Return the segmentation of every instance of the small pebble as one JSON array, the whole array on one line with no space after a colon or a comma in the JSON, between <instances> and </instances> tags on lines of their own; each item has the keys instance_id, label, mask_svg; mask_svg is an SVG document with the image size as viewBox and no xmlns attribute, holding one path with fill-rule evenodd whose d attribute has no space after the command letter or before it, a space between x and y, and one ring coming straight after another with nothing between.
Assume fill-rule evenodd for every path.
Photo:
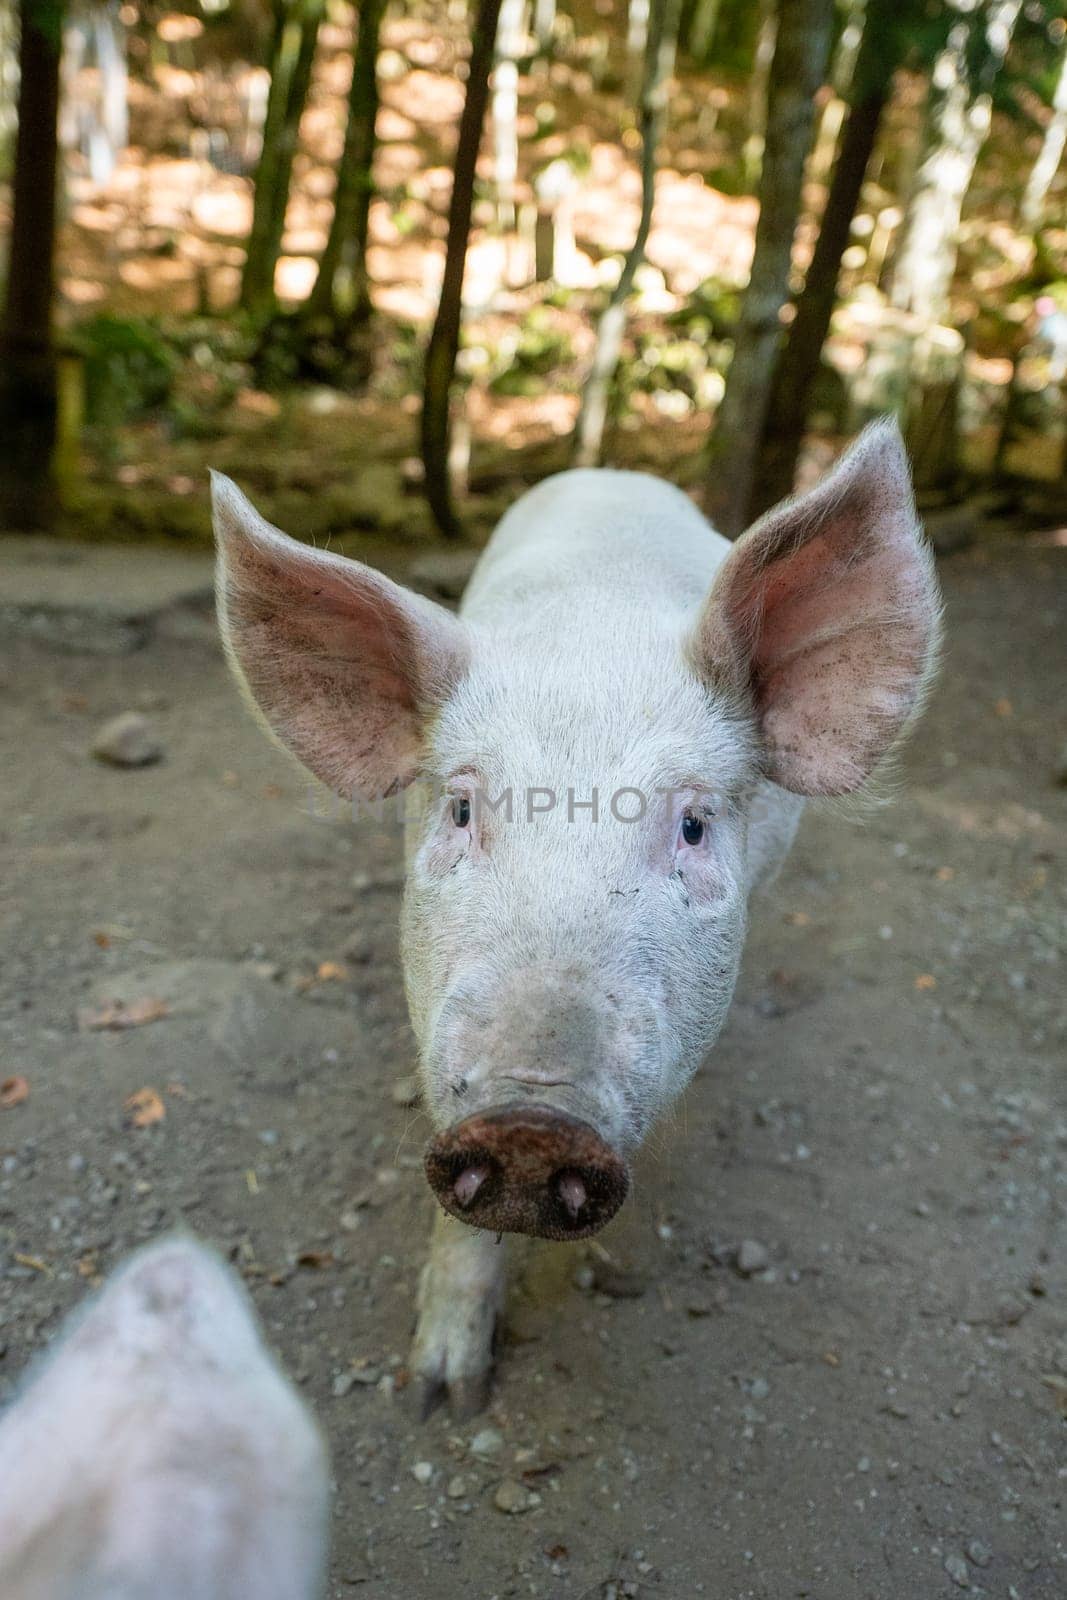
<instances>
[{"instance_id":1,"label":"small pebble","mask_svg":"<svg viewBox=\"0 0 1067 1600\"><path fill-rule=\"evenodd\" d=\"M506 1479L499 1484L494 1494L493 1505L502 1512L513 1515L525 1513L540 1504L541 1497L516 1480Z\"/></svg>"},{"instance_id":2,"label":"small pebble","mask_svg":"<svg viewBox=\"0 0 1067 1600\"><path fill-rule=\"evenodd\" d=\"M413 1108L419 1103L421 1092L418 1079L414 1075L397 1080L392 1086L390 1092L390 1097L394 1105L403 1108Z\"/></svg>"},{"instance_id":3,"label":"small pebble","mask_svg":"<svg viewBox=\"0 0 1067 1600\"><path fill-rule=\"evenodd\" d=\"M992 1559L992 1550L980 1540L975 1539L968 1544L966 1551L967 1556L974 1565L980 1568L988 1567Z\"/></svg>"},{"instance_id":4,"label":"small pebble","mask_svg":"<svg viewBox=\"0 0 1067 1600\"><path fill-rule=\"evenodd\" d=\"M427 1461L419 1461L412 1466L411 1471L413 1476L419 1484L426 1485L431 1482L434 1470L432 1463Z\"/></svg>"},{"instance_id":5,"label":"small pebble","mask_svg":"<svg viewBox=\"0 0 1067 1600\"><path fill-rule=\"evenodd\" d=\"M479 1431L471 1440L470 1449L472 1454L480 1458L490 1458L500 1453L504 1445L504 1438L498 1429L490 1426Z\"/></svg>"},{"instance_id":6,"label":"small pebble","mask_svg":"<svg viewBox=\"0 0 1067 1600\"><path fill-rule=\"evenodd\" d=\"M747 1238L741 1242L738 1248L736 1261L739 1272L744 1276L750 1276L765 1269L769 1263L769 1252L764 1244Z\"/></svg>"},{"instance_id":7,"label":"small pebble","mask_svg":"<svg viewBox=\"0 0 1067 1600\"><path fill-rule=\"evenodd\" d=\"M347 1372L336 1375L333 1380L331 1388L332 1395L336 1398L342 1398L349 1394L355 1383L355 1378L352 1373Z\"/></svg>"},{"instance_id":8,"label":"small pebble","mask_svg":"<svg viewBox=\"0 0 1067 1600\"><path fill-rule=\"evenodd\" d=\"M151 722L138 712L126 712L108 722L97 732L91 747L91 753L97 759L108 764L125 768L141 767L158 761L163 755L163 745Z\"/></svg>"},{"instance_id":9,"label":"small pebble","mask_svg":"<svg viewBox=\"0 0 1067 1600\"><path fill-rule=\"evenodd\" d=\"M970 1587L967 1564L962 1556L954 1554L945 1558L944 1569L953 1582L959 1587L965 1589Z\"/></svg>"},{"instance_id":10,"label":"small pebble","mask_svg":"<svg viewBox=\"0 0 1067 1600\"><path fill-rule=\"evenodd\" d=\"M448 1483L446 1490L447 1497L451 1499L463 1499L467 1492L467 1487L465 1479L458 1475L451 1478Z\"/></svg>"}]
</instances>

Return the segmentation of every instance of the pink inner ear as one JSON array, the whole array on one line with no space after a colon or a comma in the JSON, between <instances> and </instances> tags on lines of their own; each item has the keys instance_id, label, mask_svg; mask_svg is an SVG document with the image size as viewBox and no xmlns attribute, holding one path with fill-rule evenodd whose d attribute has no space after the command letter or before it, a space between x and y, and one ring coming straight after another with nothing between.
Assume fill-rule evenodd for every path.
<instances>
[{"instance_id":1,"label":"pink inner ear","mask_svg":"<svg viewBox=\"0 0 1067 1600\"><path fill-rule=\"evenodd\" d=\"M231 486L218 494L216 520L222 556L220 599L223 627L238 669L274 733L321 780L346 799L358 794L371 798L395 792L413 779L420 764L425 716L456 684L468 659L465 629L453 616L360 564L303 546L272 529Z\"/></svg>"},{"instance_id":2,"label":"pink inner ear","mask_svg":"<svg viewBox=\"0 0 1067 1600\"><path fill-rule=\"evenodd\" d=\"M881 430L864 438L829 481L806 498L779 508L734 546L713 592L719 617L701 630L705 648L729 640L735 660L746 669L767 751L768 776L793 792L836 796L858 788L904 726L922 691L936 640L938 605L936 585L914 516L903 453L894 434Z\"/></svg>"}]
</instances>

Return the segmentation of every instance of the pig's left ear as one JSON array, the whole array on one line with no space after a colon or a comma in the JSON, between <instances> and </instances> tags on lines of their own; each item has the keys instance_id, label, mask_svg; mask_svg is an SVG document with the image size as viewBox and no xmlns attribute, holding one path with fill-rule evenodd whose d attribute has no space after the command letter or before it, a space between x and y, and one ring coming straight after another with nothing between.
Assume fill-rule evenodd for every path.
<instances>
[{"instance_id":1,"label":"pig's left ear","mask_svg":"<svg viewBox=\"0 0 1067 1600\"><path fill-rule=\"evenodd\" d=\"M344 797L374 798L397 792L413 780L421 765L427 721L465 675L470 651L467 628L449 612L360 563L300 544L267 523L228 478L212 473L213 516L218 550L217 595L220 624L231 665L274 735L327 786Z\"/></svg>"},{"instance_id":2,"label":"pig's left ear","mask_svg":"<svg viewBox=\"0 0 1067 1600\"><path fill-rule=\"evenodd\" d=\"M738 540L719 571L687 647L701 678L742 692L754 704L764 748L766 776L793 793L832 797L856 791L907 724L932 673L939 633L940 598L932 561L916 516L904 447L895 423L871 426L817 489L774 508Z\"/></svg>"}]
</instances>

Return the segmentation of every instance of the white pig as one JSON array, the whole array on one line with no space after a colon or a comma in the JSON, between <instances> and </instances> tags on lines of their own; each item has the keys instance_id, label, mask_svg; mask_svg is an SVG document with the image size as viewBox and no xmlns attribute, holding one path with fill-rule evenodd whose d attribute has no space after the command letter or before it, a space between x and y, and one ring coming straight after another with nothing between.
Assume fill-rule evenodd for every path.
<instances>
[{"instance_id":1,"label":"white pig","mask_svg":"<svg viewBox=\"0 0 1067 1600\"><path fill-rule=\"evenodd\" d=\"M749 895L787 853L805 798L856 792L916 713L935 658L939 617L937 581L916 518L903 446L894 424L872 426L819 487L773 510L731 547L678 490L643 474L578 470L545 481L508 511L481 558L457 617L362 565L296 543L265 523L228 479L214 479L220 621L232 666L274 736L342 797L378 797L414 785L403 918L403 962L426 1105L438 1134L427 1152L427 1175L442 1205L422 1286L414 1365L426 1402L446 1392L460 1412L483 1400L505 1276L500 1231L577 1239L604 1225L626 1196L628 1160L658 1114L688 1083L723 1026L740 963Z\"/></svg>"},{"instance_id":2,"label":"white pig","mask_svg":"<svg viewBox=\"0 0 1067 1600\"><path fill-rule=\"evenodd\" d=\"M0 1595L6 1600L310 1600L320 1594L325 1569L328 1480L325 1447L308 1412L261 1342L251 1308L239 1283L211 1252L180 1234L148 1247L125 1263L67 1329L0 1422Z\"/></svg>"}]
</instances>

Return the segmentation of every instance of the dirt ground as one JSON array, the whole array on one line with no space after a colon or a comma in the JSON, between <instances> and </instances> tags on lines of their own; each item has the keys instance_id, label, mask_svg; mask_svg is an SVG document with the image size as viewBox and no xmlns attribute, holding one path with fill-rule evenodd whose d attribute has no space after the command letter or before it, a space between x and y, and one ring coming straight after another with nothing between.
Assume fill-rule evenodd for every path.
<instances>
[{"instance_id":1,"label":"dirt ground","mask_svg":"<svg viewBox=\"0 0 1067 1600\"><path fill-rule=\"evenodd\" d=\"M903 762L897 802L857 821L833 811L809 816L786 874L757 908L733 1017L713 1058L641 1162L634 1197L597 1248L534 1247L519 1277L490 1413L472 1424L414 1420L404 1369L431 1201L419 1168L426 1123L394 1089L413 1067L397 961L399 839L378 826L316 819L300 776L252 725L228 680L207 610L177 606L132 653L92 653L91 629L60 651L49 638L5 637L0 665L3 764L0 1077L25 1076L29 1098L0 1113L0 1397L94 1279L138 1243L182 1222L216 1243L243 1271L270 1337L329 1432L337 1487L330 1594L391 1600L641 1596L641 1600L921 1600L962 1591L1009 1600L1051 1600L1067 1592L1067 1317L1064 1218L1067 1201L1067 789L1055 783L1067 728L1067 547L1053 539L963 551L944 562L949 636L942 682ZM87 754L96 727L129 707L145 710L163 736L165 759L139 771L107 769ZM109 1000L162 999L168 1015L127 1031L85 1030L78 1015ZM159 1093L164 1120L132 1127L125 1098L146 1087ZM508 1515L493 1500L510 1479L528 1491Z\"/></svg>"}]
</instances>

